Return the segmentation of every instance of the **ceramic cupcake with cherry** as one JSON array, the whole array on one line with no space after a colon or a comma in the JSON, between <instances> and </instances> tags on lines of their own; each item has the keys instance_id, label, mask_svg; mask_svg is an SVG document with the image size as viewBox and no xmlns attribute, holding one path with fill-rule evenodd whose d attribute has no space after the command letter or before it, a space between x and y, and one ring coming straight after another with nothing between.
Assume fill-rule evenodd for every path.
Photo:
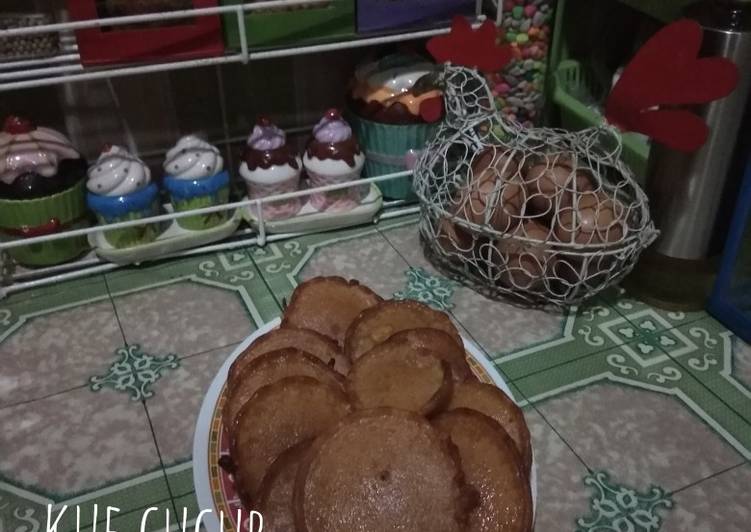
<instances>
[{"instance_id":1,"label":"ceramic cupcake with cherry","mask_svg":"<svg viewBox=\"0 0 751 532\"><path fill-rule=\"evenodd\" d=\"M420 152L437 131L437 126L443 115L443 94L438 82L440 67L422 57L411 54L394 54L359 66L356 70L348 100L352 116L351 122L366 153L365 176L372 177L411 169ZM411 179L405 178L378 183L386 198L403 199L413 196Z\"/></svg>"},{"instance_id":2,"label":"ceramic cupcake with cherry","mask_svg":"<svg viewBox=\"0 0 751 532\"><path fill-rule=\"evenodd\" d=\"M239 171L247 187L249 198L256 199L297 191L300 185L300 177L302 169L302 161L294 148L287 143L286 134L267 118L262 117L254 127L248 139ZM300 211L302 204L298 197L285 200L263 204L263 217L268 220L278 220L290 218Z\"/></svg>"},{"instance_id":3,"label":"ceramic cupcake with cherry","mask_svg":"<svg viewBox=\"0 0 751 532\"><path fill-rule=\"evenodd\" d=\"M143 161L123 147L117 146L106 146L96 163L89 168L87 184L88 191L87 202L91 210L95 213L100 224L107 224L142 219L159 214L159 189L151 180L151 171ZM104 231L104 237L110 245L116 248L125 248L153 242L161 233L161 224L152 223Z\"/></svg>"},{"instance_id":4,"label":"ceramic cupcake with cherry","mask_svg":"<svg viewBox=\"0 0 751 532\"><path fill-rule=\"evenodd\" d=\"M26 119L13 116L5 120L0 137L0 238L7 240L48 235L88 225L84 188L87 163L65 135L53 129L36 126ZM41 266L62 263L76 257L88 248L85 237L76 237L13 248L9 252L18 263L30 266Z\"/></svg>"},{"instance_id":5,"label":"ceramic cupcake with cherry","mask_svg":"<svg viewBox=\"0 0 751 532\"><path fill-rule=\"evenodd\" d=\"M313 135L307 146L303 159L303 164L310 182L311 187L315 188L329 185L340 184L359 179L365 162L365 157L349 125L342 117L337 109L328 110L313 130ZM367 185L311 194L310 202L317 211L345 212L355 208L362 200L368 189Z\"/></svg>"},{"instance_id":6,"label":"ceramic cupcake with cherry","mask_svg":"<svg viewBox=\"0 0 751 532\"><path fill-rule=\"evenodd\" d=\"M167 152L163 167L166 174L163 181L164 188L168 191L171 203L176 213L224 204L229 201L230 179L229 174L224 168L224 160L217 148L198 136L188 135L179 139L175 146ZM177 222L180 227L191 230L202 230L211 228L226 222L229 216L228 211L178 218Z\"/></svg>"}]
</instances>

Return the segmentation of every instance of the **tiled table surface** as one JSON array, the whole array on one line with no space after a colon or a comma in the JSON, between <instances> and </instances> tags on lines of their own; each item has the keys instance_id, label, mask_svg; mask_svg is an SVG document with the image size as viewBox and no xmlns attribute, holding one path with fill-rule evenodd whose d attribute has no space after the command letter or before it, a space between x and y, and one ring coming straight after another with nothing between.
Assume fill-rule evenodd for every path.
<instances>
[{"instance_id":1,"label":"tiled table surface","mask_svg":"<svg viewBox=\"0 0 751 532\"><path fill-rule=\"evenodd\" d=\"M539 479L537 531L747 531L751 516L751 349L705 313L685 313L660 311L613 291L582 308L558 315L521 309L485 298L442 277L423 259L414 218L404 218L373 226L309 236L256 248L148 265L13 295L0 305L0 531L45 531L48 504L81 505L81 529L91 529L93 504L121 509L110 527L119 531L137 530L144 508L155 506L192 519L197 515L191 456L194 425L204 393L220 365L237 344L261 324L279 314L282 302L299 280L320 274L359 278L384 296L413 297L448 311L485 350L505 376L525 410L532 434ZM59 531L76 529L75 513L65 514ZM152 528L164 530L163 519Z\"/></svg>"}]
</instances>

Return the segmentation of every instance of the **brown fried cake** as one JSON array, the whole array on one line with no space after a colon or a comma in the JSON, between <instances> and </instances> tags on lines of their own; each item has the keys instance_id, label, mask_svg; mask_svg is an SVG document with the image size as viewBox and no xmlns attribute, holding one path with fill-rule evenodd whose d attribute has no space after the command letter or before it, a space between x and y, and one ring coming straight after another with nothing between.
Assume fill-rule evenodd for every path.
<instances>
[{"instance_id":1,"label":"brown fried cake","mask_svg":"<svg viewBox=\"0 0 751 532\"><path fill-rule=\"evenodd\" d=\"M522 411L504 392L495 386L478 382L467 382L455 385L448 411L458 408L470 408L486 415L497 421L513 440L522 459L525 472L529 472L532 461L532 455L529 431Z\"/></svg>"},{"instance_id":2,"label":"brown fried cake","mask_svg":"<svg viewBox=\"0 0 751 532\"><path fill-rule=\"evenodd\" d=\"M342 374L347 374L350 366L348 358L344 356L336 342L325 336L311 330L287 327L270 331L253 342L235 361L230 367L228 379L228 386L232 387L238 376L253 359L265 353L285 348L297 348L317 357L323 362Z\"/></svg>"},{"instance_id":3,"label":"brown fried cake","mask_svg":"<svg viewBox=\"0 0 751 532\"><path fill-rule=\"evenodd\" d=\"M228 394L223 411L223 423L232 433L236 419L242 408L253 395L262 387L273 383L283 378L295 376L306 376L311 377L323 383L344 389L344 378L314 356L298 349L290 348L285 348L260 355L247 364L236 380L235 385L228 390Z\"/></svg>"},{"instance_id":4,"label":"brown fried cake","mask_svg":"<svg viewBox=\"0 0 751 532\"><path fill-rule=\"evenodd\" d=\"M382 302L377 305L362 312L349 328L347 332L344 347L345 354L353 361L361 356L378 344L384 341L394 334L406 330L420 328L431 328L443 331L450 335L459 347L464 345L456 328L447 315L419 302L410 300L398 301L392 300Z\"/></svg>"},{"instance_id":5,"label":"brown fried cake","mask_svg":"<svg viewBox=\"0 0 751 532\"><path fill-rule=\"evenodd\" d=\"M394 530L421 532L463 532L469 510L467 492L455 447L420 415L400 410L384 408L359 411L344 419L333 429L318 439L298 471L293 500L297 532L390 532Z\"/></svg>"},{"instance_id":6,"label":"brown fried cake","mask_svg":"<svg viewBox=\"0 0 751 532\"><path fill-rule=\"evenodd\" d=\"M407 347L430 350L450 365L453 381L458 382L476 379L466 359L464 348L458 345L452 335L440 330L431 328L418 328L399 332L391 336L383 343L394 342L406 342Z\"/></svg>"},{"instance_id":7,"label":"brown fried cake","mask_svg":"<svg viewBox=\"0 0 751 532\"><path fill-rule=\"evenodd\" d=\"M492 419L474 410L461 408L439 415L433 422L436 427L448 434L458 449L466 481L479 491L480 503L470 514L466 532L528 532L532 530L532 500L526 473L514 443L505 431Z\"/></svg>"},{"instance_id":8,"label":"brown fried cake","mask_svg":"<svg viewBox=\"0 0 751 532\"><path fill-rule=\"evenodd\" d=\"M317 277L301 283L293 293L282 319L282 327L296 327L314 330L342 344L348 327L362 311L373 306L382 300L375 292L353 280L346 280L340 277Z\"/></svg>"},{"instance_id":9,"label":"brown fried cake","mask_svg":"<svg viewBox=\"0 0 751 532\"><path fill-rule=\"evenodd\" d=\"M245 501L254 501L262 480L271 464L283 451L305 440L313 438L334 425L352 410L344 392L338 387L323 383L311 377L296 376L285 378L262 388L247 402L238 415L233 435L231 456L236 468L235 479L239 492Z\"/></svg>"},{"instance_id":10,"label":"brown fried cake","mask_svg":"<svg viewBox=\"0 0 751 532\"><path fill-rule=\"evenodd\" d=\"M293 492L296 476L300 465L310 448L312 442L306 441L283 452L274 462L269 469L259 489L258 502L255 508L263 517L263 531L268 532L291 532L295 530L292 502Z\"/></svg>"},{"instance_id":11,"label":"brown fried cake","mask_svg":"<svg viewBox=\"0 0 751 532\"><path fill-rule=\"evenodd\" d=\"M453 386L449 364L429 350L412 348L403 341L388 341L377 346L361 357L354 363L347 380L347 391L355 407L361 409L380 407L392 407L415 412L428 416L443 410L449 403Z\"/></svg>"}]
</instances>

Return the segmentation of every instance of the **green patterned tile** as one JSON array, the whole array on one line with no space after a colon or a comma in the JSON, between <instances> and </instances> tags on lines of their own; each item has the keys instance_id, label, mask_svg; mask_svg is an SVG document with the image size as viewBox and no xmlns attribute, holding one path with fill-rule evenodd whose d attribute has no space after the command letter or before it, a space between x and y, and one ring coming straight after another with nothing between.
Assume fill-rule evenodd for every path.
<instances>
[{"instance_id":1,"label":"green patterned tile","mask_svg":"<svg viewBox=\"0 0 751 532\"><path fill-rule=\"evenodd\" d=\"M751 465L743 464L674 494L675 509L662 525L661 532L709 531L738 532L747 532L751 518L751 494L748 489L751 484Z\"/></svg>"},{"instance_id":2,"label":"green patterned tile","mask_svg":"<svg viewBox=\"0 0 751 532\"><path fill-rule=\"evenodd\" d=\"M308 278L320 275L337 275L347 278L356 278L385 297L390 297L403 286L401 279L407 265L372 225L353 229L317 235L310 235L282 243L273 243L253 251L252 255L256 264L281 304L288 299L298 282Z\"/></svg>"},{"instance_id":3,"label":"green patterned tile","mask_svg":"<svg viewBox=\"0 0 751 532\"><path fill-rule=\"evenodd\" d=\"M685 371L691 374L739 416L751 424L751 368L748 345L736 337L713 318L709 317L675 329L673 331L691 339L691 350L669 353Z\"/></svg>"},{"instance_id":4,"label":"green patterned tile","mask_svg":"<svg viewBox=\"0 0 751 532\"><path fill-rule=\"evenodd\" d=\"M97 392L107 389L127 394L132 401L144 401L154 396L154 387L162 378L166 374L180 367L180 361L176 354L168 354L164 356L156 356L142 351L139 345L134 344L120 348L115 353L115 358L106 373L93 376L89 379L89 389L93 392Z\"/></svg>"},{"instance_id":5,"label":"green patterned tile","mask_svg":"<svg viewBox=\"0 0 751 532\"><path fill-rule=\"evenodd\" d=\"M612 348L625 343L624 339L607 334L609 328L615 327L620 323L628 324L625 320L607 306L594 302L579 309L575 309L568 312L559 333L551 339L531 345L513 352L497 356L494 360L497 366L514 381L529 375L560 366L595 353Z\"/></svg>"},{"instance_id":6,"label":"green patterned tile","mask_svg":"<svg viewBox=\"0 0 751 532\"><path fill-rule=\"evenodd\" d=\"M428 305L437 310L444 311L448 311L454 307L452 300L455 292L459 285L454 281L433 273L423 268L410 266L405 272L405 285L403 289L396 291L393 295L394 299L401 300L412 299Z\"/></svg>"},{"instance_id":7,"label":"green patterned tile","mask_svg":"<svg viewBox=\"0 0 751 532\"><path fill-rule=\"evenodd\" d=\"M0 337L0 366L2 370L0 377L0 407L37 399L86 385L90 376L107 371L111 363L109 358L124 342L112 304L105 294L99 300L66 306L62 308L42 305L34 312L14 314L10 319L14 322Z\"/></svg>"},{"instance_id":8,"label":"green patterned tile","mask_svg":"<svg viewBox=\"0 0 751 532\"><path fill-rule=\"evenodd\" d=\"M234 350L236 346L230 346L189 357L180 359L178 368L158 384L157 394L147 400L146 405L163 464L168 467L174 464L180 464L191 460L193 439L196 421L205 395L218 370Z\"/></svg>"},{"instance_id":9,"label":"green patterned tile","mask_svg":"<svg viewBox=\"0 0 751 532\"><path fill-rule=\"evenodd\" d=\"M174 511L171 499L167 498L139 509L127 512L120 508L120 512L112 512L108 528L106 521L106 506L105 508L105 520L99 520L96 527L90 526L79 530L75 528L69 529L69 532L93 532L105 530L116 532L135 531L154 532L168 530L167 523L174 526L176 522ZM117 509L119 506L114 505Z\"/></svg>"},{"instance_id":10,"label":"green patterned tile","mask_svg":"<svg viewBox=\"0 0 751 532\"><path fill-rule=\"evenodd\" d=\"M0 481L0 530L23 531L40 530L46 524L47 512L47 504L52 502L45 498L10 485L4 481Z\"/></svg>"},{"instance_id":11,"label":"green patterned tile","mask_svg":"<svg viewBox=\"0 0 751 532\"><path fill-rule=\"evenodd\" d=\"M192 460L184 463L165 468L166 479L173 497L178 499L188 494L192 494L195 490L193 475L193 467Z\"/></svg>"},{"instance_id":12,"label":"green patterned tile","mask_svg":"<svg viewBox=\"0 0 751 532\"><path fill-rule=\"evenodd\" d=\"M127 483L129 479L161 470L161 465L147 416L142 403L113 390L93 392L86 387L54 396L0 409L0 450L0 476L10 483L29 491L58 501L80 496L118 484Z\"/></svg>"},{"instance_id":13,"label":"green patterned tile","mask_svg":"<svg viewBox=\"0 0 751 532\"><path fill-rule=\"evenodd\" d=\"M137 513L151 506L172 507L162 469L72 498L51 498L11 484L5 481L0 481L0 522L5 530L13 531L45 529L48 512L48 505L52 505L51 517L53 522L59 515L58 528L60 532L72 532L77 530L77 522L81 530L93 524L96 504L96 521L101 525L106 519L106 508L110 506L120 508L119 518L126 514ZM119 530L130 530L128 527Z\"/></svg>"},{"instance_id":14,"label":"green patterned tile","mask_svg":"<svg viewBox=\"0 0 751 532\"><path fill-rule=\"evenodd\" d=\"M154 289L180 282L189 282L197 285L214 288L235 294L244 305L248 314L257 324L264 323L278 314L278 305L253 262L244 250L235 250L164 262L127 267L107 274L106 278L109 289L113 296L123 296L131 293Z\"/></svg>"},{"instance_id":15,"label":"green patterned tile","mask_svg":"<svg viewBox=\"0 0 751 532\"><path fill-rule=\"evenodd\" d=\"M107 294L103 275L99 274L29 289L18 292L14 292L0 300L0 308L11 307L17 307L20 311L31 312L52 307L66 305L84 300L100 297Z\"/></svg>"},{"instance_id":16,"label":"green patterned tile","mask_svg":"<svg viewBox=\"0 0 751 532\"><path fill-rule=\"evenodd\" d=\"M691 323L707 316L706 311L671 311L657 308L632 297L621 286L604 294L607 303L639 329L649 332L655 332Z\"/></svg>"},{"instance_id":17,"label":"green patterned tile","mask_svg":"<svg viewBox=\"0 0 751 532\"><path fill-rule=\"evenodd\" d=\"M249 253L281 307L288 298L299 280L317 275L337 275L356 278L366 283L378 284L379 280L386 281L386 276L392 274L391 268L404 264L397 255L385 245L385 241L373 226L368 225L351 229L303 236L291 240L267 244L263 247L249 248ZM368 257L378 260L388 268L383 274L365 262ZM393 253L382 258L375 256L377 250ZM385 282L384 287L372 286L375 291L381 290L392 283ZM311 268L310 263L316 263Z\"/></svg>"},{"instance_id":18,"label":"green patterned tile","mask_svg":"<svg viewBox=\"0 0 751 532\"><path fill-rule=\"evenodd\" d=\"M100 275L93 277L65 282L30 290L14 293L6 298L0 300L0 343L4 340L8 335L22 327L24 323L35 316L58 312L64 312L68 309L87 304L108 300L108 295L104 277Z\"/></svg>"},{"instance_id":19,"label":"green patterned tile","mask_svg":"<svg viewBox=\"0 0 751 532\"><path fill-rule=\"evenodd\" d=\"M589 514L578 518L576 522L576 532L588 532L598 530L622 530L641 531L660 530L664 517L669 515L675 504L669 493L659 486L649 486L644 492L615 482L606 471L596 471L585 477L584 482L592 492Z\"/></svg>"},{"instance_id":20,"label":"green patterned tile","mask_svg":"<svg viewBox=\"0 0 751 532\"><path fill-rule=\"evenodd\" d=\"M642 358L633 356L633 344L626 344L593 354L561 366L529 375L513 382L528 400L536 404L540 402L566 396L600 383L612 383L667 396L675 398L682 407L711 429L717 439L721 440L745 458L751 457L751 425L735 411L713 394L689 372L685 370L665 353L662 362L644 365Z\"/></svg>"},{"instance_id":21,"label":"green patterned tile","mask_svg":"<svg viewBox=\"0 0 751 532\"><path fill-rule=\"evenodd\" d=\"M545 418L592 470L607 470L621 483L631 486L642 492L648 491L653 484L667 491L677 490L745 460L720 433L712 428L708 421L715 425L712 397L700 397L701 390L689 390L690 384L677 388L676 384L665 383L650 390L623 382L599 381L534 404ZM693 407L692 392L701 403ZM691 464L691 467L682 467L677 464ZM749 426L743 429L749 434Z\"/></svg>"},{"instance_id":22,"label":"green patterned tile","mask_svg":"<svg viewBox=\"0 0 751 532\"><path fill-rule=\"evenodd\" d=\"M176 511L180 517L181 524L185 515L185 521L188 525L193 527L195 526L195 522L201 510L199 507L195 492L190 492L174 499L174 504Z\"/></svg>"},{"instance_id":23,"label":"green patterned tile","mask_svg":"<svg viewBox=\"0 0 751 532\"><path fill-rule=\"evenodd\" d=\"M257 291L249 294L185 280L123 294L113 293L113 300L127 344L138 344L146 352L163 355L169 353L183 357L234 344L243 340L256 329L261 318L255 306L258 293L269 294L265 287L257 287Z\"/></svg>"},{"instance_id":24,"label":"green patterned tile","mask_svg":"<svg viewBox=\"0 0 751 532\"><path fill-rule=\"evenodd\" d=\"M587 474L587 469L566 444L537 412L533 410L524 412L530 431L537 477L537 501L535 527L536 531L573 530L576 518L586 512L588 505L588 493L582 481Z\"/></svg>"}]
</instances>

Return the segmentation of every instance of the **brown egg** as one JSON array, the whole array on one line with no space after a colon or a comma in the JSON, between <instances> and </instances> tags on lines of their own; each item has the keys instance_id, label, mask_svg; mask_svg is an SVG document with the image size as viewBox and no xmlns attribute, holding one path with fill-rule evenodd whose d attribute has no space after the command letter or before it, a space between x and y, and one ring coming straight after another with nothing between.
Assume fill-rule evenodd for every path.
<instances>
[{"instance_id":1,"label":"brown egg","mask_svg":"<svg viewBox=\"0 0 751 532\"><path fill-rule=\"evenodd\" d=\"M574 242L578 244L598 244L618 241L623 238L625 225L625 208L621 202L608 196L602 191L585 193L579 196L572 206L561 210L554 222L555 234L559 241L567 243Z\"/></svg>"},{"instance_id":2,"label":"brown egg","mask_svg":"<svg viewBox=\"0 0 751 532\"><path fill-rule=\"evenodd\" d=\"M459 208L456 213L469 221L481 225L487 224L498 231L503 232L513 230L518 222L518 218L524 198L524 191L520 181L516 176L518 167L513 158L503 153L496 153L492 150L488 149L476 159L472 172L472 179L468 184L459 201Z\"/></svg>"},{"instance_id":3,"label":"brown egg","mask_svg":"<svg viewBox=\"0 0 751 532\"><path fill-rule=\"evenodd\" d=\"M557 165L550 167L544 164L538 164L530 168L525 175L524 179L529 196L529 207L531 215L552 217L554 209L560 209L571 205L573 191L592 191L591 180L581 171L574 172L569 166Z\"/></svg>"},{"instance_id":4,"label":"brown egg","mask_svg":"<svg viewBox=\"0 0 751 532\"><path fill-rule=\"evenodd\" d=\"M514 235L538 241L540 243L526 242L516 240L506 239L497 242L498 256L502 258L505 262L506 269L502 274L500 279L501 283L510 288L533 290L541 288L546 271L550 264L547 256L548 245L544 243L548 240L550 231L544 226L532 220L527 220L515 230Z\"/></svg>"},{"instance_id":5,"label":"brown egg","mask_svg":"<svg viewBox=\"0 0 751 532\"><path fill-rule=\"evenodd\" d=\"M574 197L578 197L585 193L594 191L593 184L593 179L587 170L577 170L575 180L570 181L560 195L558 205L557 207L559 211L566 208L572 207Z\"/></svg>"},{"instance_id":6,"label":"brown egg","mask_svg":"<svg viewBox=\"0 0 751 532\"><path fill-rule=\"evenodd\" d=\"M472 172L473 180L482 179L491 176L507 179L515 175L518 170L518 164L514 158L513 153L500 147L496 148L486 148L486 149L474 158L472 165Z\"/></svg>"},{"instance_id":7,"label":"brown egg","mask_svg":"<svg viewBox=\"0 0 751 532\"><path fill-rule=\"evenodd\" d=\"M467 230L445 218L442 218L438 225L437 235L438 243L445 253L451 256L460 255L469 256L473 253L474 241L471 234Z\"/></svg>"}]
</instances>

